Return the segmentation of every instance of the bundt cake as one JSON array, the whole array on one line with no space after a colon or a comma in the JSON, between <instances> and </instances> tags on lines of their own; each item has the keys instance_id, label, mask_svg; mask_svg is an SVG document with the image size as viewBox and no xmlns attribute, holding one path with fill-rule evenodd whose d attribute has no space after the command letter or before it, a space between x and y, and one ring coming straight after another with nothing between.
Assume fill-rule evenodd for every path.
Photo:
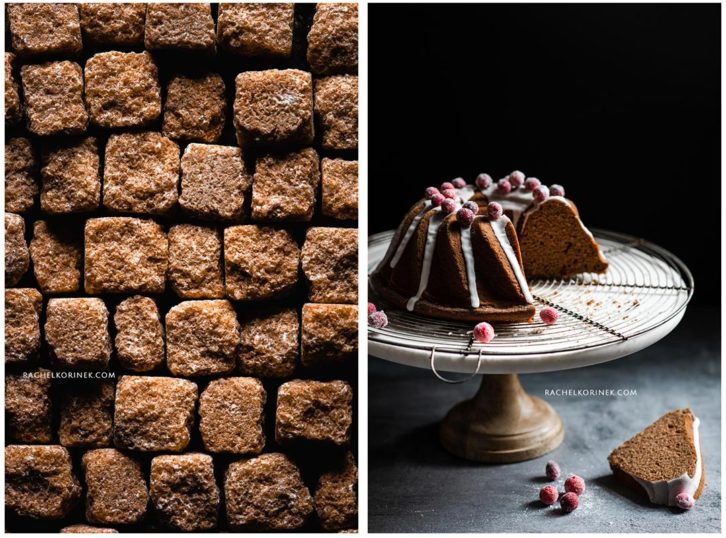
<instances>
[{"instance_id":1,"label":"bundt cake","mask_svg":"<svg viewBox=\"0 0 726 538\"><path fill-rule=\"evenodd\" d=\"M669 412L614 450L608 457L609 464L616 477L624 483L646 494L651 503L684 508L689 508L687 498L698 499L703 491L705 479L705 469L700 448L699 419L695 417L690 409L681 409ZM681 494L686 495L686 500L679 498Z\"/></svg>"},{"instance_id":2,"label":"bundt cake","mask_svg":"<svg viewBox=\"0 0 726 538\"><path fill-rule=\"evenodd\" d=\"M564 197L564 189L556 184L550 189L533 177L526 180L523 173L516 171L495 184L487 174L479 174L474 186L459 178L441 185L440 189L430 187L426 189L424 198L416 203L405 216L381 262L371 275L371 285L377 293L394 305L429 316L445 319L494 322L531 321L536 311L525 275L537 277L564 277L583 272L605 272L607 264L591 234L581 222L575 205Z\"/></svg>"}]
</instances>

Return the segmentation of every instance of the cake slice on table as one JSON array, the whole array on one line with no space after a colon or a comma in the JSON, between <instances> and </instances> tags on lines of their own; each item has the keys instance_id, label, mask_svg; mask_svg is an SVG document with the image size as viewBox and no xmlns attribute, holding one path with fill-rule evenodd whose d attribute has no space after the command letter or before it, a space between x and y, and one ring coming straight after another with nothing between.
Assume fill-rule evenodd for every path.
<instances>
[{"instance_id":1,"label":"cake slice on table","mask_svg":"<svg viewBox=\"0 0 726 538\"><path fill-rule=\"evenodd\" d=\"M699 499L704 487L705 471L700 445L699 420L690 409L682 409L669 412L614 450L608 457L609 464L616 477L624 483L645 493L648 497L651 503L684 508L691 508L694 499Z\"/></svg>"}]
</instances>

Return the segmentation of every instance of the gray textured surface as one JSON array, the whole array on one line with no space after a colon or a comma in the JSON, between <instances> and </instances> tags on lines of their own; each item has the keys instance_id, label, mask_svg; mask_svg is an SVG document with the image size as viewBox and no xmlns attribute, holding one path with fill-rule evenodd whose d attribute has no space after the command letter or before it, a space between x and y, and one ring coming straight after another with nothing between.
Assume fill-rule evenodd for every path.
<instances>
[{"instance_id":1,"label":"gray textured surface","mask_svg":"<svg viewBox=\"0 0 726 538\"><path fill-rule=\"evenodd\" d=\"M479 385L475 380L462 385L446 385L436 380L428 370L409 368L370 358L369 367L369 530L373 532L720 532L720 322L718 310L690 308L680 326L662 341L634 355L610 363L569 371L520 376L526 391L549 401L562 416L566 429L565 441L555 452L531 461L506 466L477 464L451 457L437 442L437 423L454 403L473 395ZM606 457L613 448L670 409L689 406L701 420L701 439L706 471L706 487L694 510L684 513L648 504L647 499L613 481ZM538 490L547 483L543 469L548 458L559 461L563 474L574 473L584 477L588 487L576 512L563 516L558 509L543 507L538 500ZM637 389L637 397L544 397L545 389Z\"/></svg>"}]
</instances>

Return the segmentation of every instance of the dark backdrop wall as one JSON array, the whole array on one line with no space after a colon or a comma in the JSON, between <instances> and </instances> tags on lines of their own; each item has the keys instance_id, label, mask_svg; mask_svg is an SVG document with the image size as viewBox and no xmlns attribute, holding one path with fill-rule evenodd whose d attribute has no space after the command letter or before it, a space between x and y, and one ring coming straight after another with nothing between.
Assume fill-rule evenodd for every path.
<instances>
[{"instance_id":1,"label":"dark backdrop wall","mask_svg":"<svg viewBox=\"0 0 726 538\"><path fill-rule=\"evenodd\" d=\"M497 179L517 168L546 182L563 184L589 226L621 231L651 240L679 255L694 272L697 304L720 303L720 5L369 5L369 231L373 233L396 227L403 214L426 186L461 176L470 181L483 170Z\"/></svg>"}]
</instances>

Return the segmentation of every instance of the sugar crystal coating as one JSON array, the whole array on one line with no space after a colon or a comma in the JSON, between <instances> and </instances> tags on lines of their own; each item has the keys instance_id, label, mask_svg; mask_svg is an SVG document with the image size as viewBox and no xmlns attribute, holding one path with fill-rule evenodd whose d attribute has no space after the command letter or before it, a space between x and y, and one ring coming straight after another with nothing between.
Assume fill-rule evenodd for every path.
<instances>
[{"instance_id":1,"label":"sugar crystal coating","mask_svg":"<svg viewBox=\"0 0 726 538\"><path fill-rule=\"evenodd\" d=\"M167 367L175 376L193 376L217 374L230 372L235 368L237 351L239 343L239 324L234 310L228 300L200 300L183 302L171 308L166 316L167 352Z\"/></svg>"},{"instance_id":2,"label":"sugar crystal coating","mask_svg":"<svg viewBox=\"0 0 726 538\"><path fill-rule=\"evenodd\" d=\"M146 4L142 3L79 3L80 23L84 42L97 46L116 46L123 47L138 46L143 44L144 26L146 11Z\"/></svg>"},{"instance_id":3,"label":"sugar crystal coating","mask_svg":"<svg viewBox=\"0 0 726 538\"><path fill-rule=\"evenodd\" d=\"M6 374L5 381L5 414L8 437L11 441L22 443L50 443L52 439L51 420L52 407L51 400L51 384L50 371L43 369L15 374Z\"/></svg>"},{"instance_id":4,"label":"sugar crystal coating","mask_svg":"<svg viewBox=\"0 0 726 538\"><path fill-rule=\"evenodd\" d=\"M80 228L58 222L37 220L33 225L33 235L29 248L30 255L33 263L33 270L40 289L46 294L65 293L71 293L79 290L81 278L82 240L82 233Z\"/></svg>"},{"instance_id":5,"label":"sugar crystal coating","mask_svg":"<svg viewBox=\"0 0 726 538\"><path fill-rule=\"evenodd\" d=\"M358 162L339 159L324 158L321 163L322 171L322 211L323 215L342 220L354 220L358 218Z\"/></svg>"},{"instance_id":6,"label":"sugar crystal coating","mask_svg":"<svg viewBox=\"0 0 726 538\"><path fill-rule=\"evenodd\" d=\"M164 331L158 307L152 298L140 296L132 296L119 303L114 314L114 322L116 330L115 344L118 361L124 368L137 372L145 372L157 369L163 364L165 356Z\"/></svg>"},{"instance_id":7,"label":"sugar crystal coating","mask_svg":"<svg viewBox=\"0 0 726 538\"><path fill-rule=\"evenodd\" d=\"M190 76L176 75L169 82L167 88L162 130L164 135L179 141L195 141L209 143L215 143L220 137L225 124L225 85L221 76L216 73L208 73L198 76Z\"/></svg>"},{"instance_id":8,"label":"sugar crystal coating","mask_svg":"<svg viewBox=\"0 0 726 538\"><path fill-rule=\"evenodd\" d=\"M18 515L38 519L60 519L67 516L77 503L81 493L81 488L73 471L71 458L67 448L55 445L30 446L26 445L11 445L5 447L5 506Z\"/></svg>"},{"instance_id":9,"label":"sugar crystal coating","mask_svg":"<svg viewBox=\"0 0 726 538\"><path fill-rule=\"evenodd\" d=\"M219 7L219 11L217 27L217 36L221 48L244 57L266 57L287 58L291 56L293 41L294 3L221 3Z\"/></svg>"},{"instance_id":10,"label":"sugar crystal coating","mask_svg":"<svg viewBox=\"0 0 726 538\"><path fill-rule=\"evenodd\" d=\"M214 53L216 40L214 23L210 3L150 3L147 9L144 41L146 49L157 51L167 50L178 51L198 51L210 53Z\"/></svg>"},{"instance_id":11,"label":"sugar crystal coating","mask_svg":"<svg viewBox=\"0 0 726 538\"><path fill-rule=\"evenodd\" d=\"M253 376L278 378L291 376L295 370L299 355L299 328L300 324L296 310L291 308L283 308L265 311L258 309L248 314L241 322L241 339L239 355L239 369L244 374Z\"/></svg>"},{"instance_id":12,"label":"sugar crystal coating","mask_svg":"<svg viewBox=\"0 0 726 538\"><path fill-rule=\"evenodd\" d=\"M143 126L157 119L161 113L161 99L157 68L149 52L135 53L125 53L114 51L97 54L87 60L85 68L85 80L86 84L85 95L91 122L97 126L105 128L118 128Z\"/></svg>"},{"instance_id":13,"label":"sugar crystal coating","mask_svg":"<svg viewBox=\"0 0 726 538\"><path fill-rule=\"evenodd\" d=\"M34 56L54 56L58 55L71 56L81 53L82 47L78 9L76 4L56 3L14 3L8 5L7 13L9 22L11 40L13 49L18 55L30 57Z\"/></svg>"},{"instance_id":14,"label":"sugar crystal coating","mask_svg":"<svg viewBox=\"0 0 726 538\"><path fill-rule=\"evenodd\" d=\"M114 381L104 381L98 382L85 380L78 383L65 383L58 387L60 393L60 415L59 438L60 444L67 447L106 447L111 445L112 441L114 393L115 389Z\"/></svg>"},{"instance_id":15,"label":"sugar crystal coating","mask_svg":"<svg viewBox=\"0 0 726 538\"><path fill-rule=\"evenodd\" d=\"M357 486L358 472L354 457L351 452L346 452L343 457L333 463L332 467L320 476L314 497L316 512L321 522L321 526L326 530L340 530L356 526L357 515Z\"/></svg>"},{"instance_id":16,"label":"sugar crystal coating","mask_svg":"<svg viewBox=\"0 0 726 538\"><path fill-rule=\"evenodd\" d=\"M255 531L270 530L292 530L301 528L313 510L313 500L302 480L298 468L282 453L270 453L254 458L233 463L226 470L224 486L227 517L229 524L235 529Z\"/></svg>"},{"instance_id":17,"label":"sugar crystal coating","mask_svg":"<svg viewBox=\"0 0 726 538\"><path fill-rule=\"evenodd\" d=\"M48 301L46 311L45 336L51 357L56 365L63 368L100 370L107 369L111 354L111 345L108 327L108 311L103 300L96 298L53 298Z\"/></svg>"},{"instance_id":18,"label":"sugar crystal coating","mask_svg":"<svg viewBox=\"0 0 726 538\"><path fill-rule=\"evenodd\" d=\"M124 376L117 383L114 417L114 444L119 448L144 452L165 451L179 452L184 450L190 441L190 430L194 420L193 414L198 392L197 385L189 380L166 377Z\"/></svg>"},{"instance_id":19,"label":"sugar crystal coating","mask_svg":"<svg viewBox=\"0 0 726 538\"><path fill-rule=\"evenodd\" d=\"M22 216L10 213L5 213L5 276L6 286L13 286L17 284L29 268L30 257L24 235L25 233L25 223Z\"/></svg>"},{"instance_id":20,"label":"sugar crystal coating","mask_svg":"<svg viewBox=\"0 0 726 538\"><path fill-rule=\"evenodd\" d=\"M105 153L103 200L104 206L112 211L134 213L165 214L176 204L178 196L177 191L179 179L180 151L176 143L156 132L143 132L111 135L108 140Z\"/></svg>"},{"instance_id":21,"label":"sugar crystal coating","mask_svg":"<svg viewBox=\"0 0 726 538\"><path fill-rule=\"evenodd\" d=\"M358 340L358 309L356 305L322 304L309 304L303 305L302 316L302 344L301 361L304 366L314 368L329 366L355 360L357 354Z\"/></svg>"},{"instance_id":22,"label":"sugar crystal coating","mask_svg":"<svg viewBox=\"0 0 726 538\"><path fill-rule=\"evenodd\" d=\"M45 213L58 214L92 211L98 208L101 198L100 161L97 142L94 137L79 139L65 139L46 145L42 148L42 166L41 170L42 186L40 197L41 208Z\"/></svg>"},{"instance_id":23,"label":"sugar crystal coating","mask_svg":"<svg viewBox=\"0 0 726 538\"><path fill-rule=\"evenodd\" d=\"M15 54L6 51L5 56L5 123L10 125L19 123L23 115L22 105L19 92L19 87L14 72L14 68Z\"/></svg>"},{"instance_id":24,"label":"sugar crystal coating","mask_svg":"<svg viewBox=\"0 0 726 538\"><path fill-rule=\"evenodd\" d=\"M5 210L9 212L22 213L32 208L39 189L37 177L38 169L38 162L30 139L18 137L9 139L5 146Z\"/></svg>"},{"instance_id":25,"label":"sugar crystal coating","mask_svg":"<svg viewBox=\"0 0 726 538\"><path fill-rule=\"evenodd\" d=\"M309 297L312 302L335 303L356 303L358 287L358 231L354 228L334 228L315 227L308 229L302 251L301 260L303 273L308 281L310 289Z\"/></svg>"},{"instance_id":26,"label":"sugar crystal coating","mask_svg":"<svg viewBox=\"0 0 726 538\"><path fill-rule=\"evenodd\" d=\"M222 245L220 232L212 227L187 224L178 224L169 229L169 280L172 288L178 296L189 299L198 298L224 298L224 282L222 270Z\"/></svg>"},{"instance_id":27,"label":"sugar crystal coating","mask_svg":"<svg viewBox=\"0 0 726 538\"><path fill-rule=\"evenodd\" d=\"M207 220L236 220L242 217L245 192L249 187L250 179L245 169L239 147L198 144L187 145L181 160L182 171L180 205L185 212L195 217Z\"/></svg>"},{"instance_id":28,"label":"sugar crystal coating","mask_svg":"<svg viewBox=\"0 0 726 538\"><path fill-rule=\"evenodd\" d=\"M41 136L82 134L87 129L88 117L83 99L83 76L81 68L76 62L60 61L21 66L21 77L28 121L28 129L31 133Z\"/></svg>"},{"instance_id":29,"label":"sugar crystal coating","mask_svg":"<svg viewBox=\"0 0 726 538\"><path fill-rule=\"evenodd\" d=\"M220 493L215 480L212 456L204 454L193 453L183 455L157 456L151 461L150 492L153 504L163 523L170 528L185 532L210 530L216 528L220 497Z\"/></svg>"},{"instance_id":30,"label":"sugar crystal coating","mask_svg":"<svg viewBox=\"0 0 726 538\"><path fill-rule=\"evenodd\" d=\"M353 393L349 384L339 380L327 382L307 380L292 380L281 385L278 391L276 415L275 434L277 442L283 444L292 442L307 441L331 443L335 445L347 445L350 441L352 418L352 403Z\"/></svg>"},{"instance_id":31,"label":"sugar crystal coating","mask_svg":"<svg viewBox=\"0 0 726 538\"><path fill-rule=\"evenodd\" d=\"M340 76L332 76L316 80L315 87L315 112L316 120L322 132L322 148L330 150L350 150L357 149L358 141L358 76L342 75Z\"/></svg>"},{"instance_id":32,"label":"sugar crystal coating","mask_svg":"<svg viewBox=\"0 0 726 538\"><path fill-rule=\"evenodd\" d=\"M311 28L307 37L308 42L307 59L313 72L317 74L326 74L344 72L356 72L358 65L358 5L354 3L318 3Z\"/></svg>"},{"instance_id":33,"label":"sugar crystal coating","mask_svg":"<svg viewBox=\"0 0 726 538\"><path fill-rule=\"evenodd\" d=\"M133 459L112 447L87 451L83 456L82 461L87 491L86 498L86 518L90 523L111 525L122 524L131 524L139 522L145 515L149 498L145 480L140 465Z\"/></svg>"},{"instance_id":34,"label":"sugar crystal coating","mask_svg":"<svg viewBox=\"0 0 726 538\"><path fill-rule=\"evenodd\" d=\"M72 533L89 534L112 533L118 533L118 531L114 529L110 528L97 527L89 525L81 524L75 524L63 528L58 532L63 533Z\"/></svg>"},{"instance_id":35,"label":"sugar crystal coating","mask_svg":"<svg viewBox=\"0 0 726 538\"><path fill-rule=\"evenodd\" d=\"M257 221L308 221L312 218L316 199L316 193L320 180L318 156L314 149L308 148L283 155L270 154L262 156L257 160L253 183L252 206L252 218Z\"/></svg>"},{"instance_id":36,"label":"sugar crystal coating","mask_svg":"<svg viewBox=\"0 0 726 538\"><path fill-rule=\"evenodd\" d=\"M229 297L236 300L276 299L290 294L298 281L299 248L291 235L288 231L253 225L241 225L226 228L224 232L224 251L226 290Z\"/></svg>"},{"instance_id":37,"label":"sugar crystal coating","mask_svg":"<svg viewBox=\"0 0 726 538\"><path fill-rule=\"evenodd\" d=\"M42 309L42 296L36 289L28 288L13 288L5 290L5 364L26 364L36 358L41 345L40 320Z\"/></svg>"},{"instance_id":38,"label":"sugar crystal coating","mask_svg":"<svg viewBox=\"0 0 726 538\"><path fill-rule=\"evenodd\" d=\"M313 92L311 73L293 69L281 70L272 69L263 71L247 71L239 74L236 79L236 93L234 105L234 122L238 132L238 137L243 144L276 145L286 144L307 145L313 143Z\"/></svg>"},{"instance_id":39,"label":"sugar crystal coating","mask_svg":"<svg viewBox=\"0 0 726 538\"><path fill-rule=\"evenodd\" d=\"M234 377L211 381L200 397L199 413L200 417L199 428L206 451L216 453L224 452L239 454L259 454L264 447L265 439L263 428L266 393L260 381L253 378Z\"/></svg>"},{"instance_id":40,"label":"sugar crystal coating","mask_svg":"<svg viewBox=\"0 0 726 538\"><path fill-rule=\"evenodd\" d=\"M126 217L105 217L87 220L85 228L85 289L88 294L109 293L160 293L164 292L168 260L168 243L167 238L160 225L153 221Z\"/></svg>"}]
</instances>

